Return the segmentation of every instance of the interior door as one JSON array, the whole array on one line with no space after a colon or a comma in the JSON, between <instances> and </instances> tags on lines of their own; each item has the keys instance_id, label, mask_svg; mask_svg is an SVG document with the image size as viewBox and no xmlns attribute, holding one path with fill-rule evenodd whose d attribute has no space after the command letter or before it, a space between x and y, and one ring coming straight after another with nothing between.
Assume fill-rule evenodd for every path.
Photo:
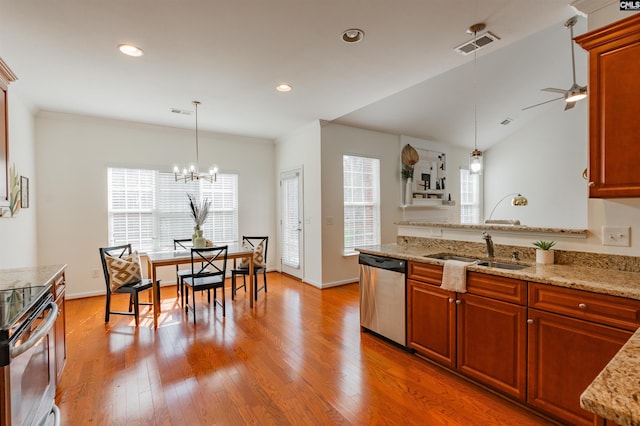
<instances>
[{"instance_id":1,"label":"interior door","mask_svg":"<svg viewBox=\"0 0 640 426\"><path fill-rule=\"evenodd\" d=\"M281 202L280 238L281 258L281 271L297 278L302 279L303 273L302 257L303 245L303 221L302 205L303 198L302 187L302 168L289 171L282 172L280 176Z\"/></svg>"}]
</instances>

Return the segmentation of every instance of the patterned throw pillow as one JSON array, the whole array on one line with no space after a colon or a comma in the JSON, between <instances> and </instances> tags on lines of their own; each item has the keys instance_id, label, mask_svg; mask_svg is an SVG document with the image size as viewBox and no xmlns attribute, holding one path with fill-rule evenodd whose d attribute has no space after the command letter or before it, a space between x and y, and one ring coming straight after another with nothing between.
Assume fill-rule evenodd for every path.
<instances>
[{"instance_id":1,"label":"patterned throw pillow","mask_svg":"<svg viewBox=\"0 0 640 426\"><path fill-rule=\"evenodd\" d=\"M253 257L254 267L265 267L266 265L264 261L264 240L260 241L254 248L248 241L244 240L242 244L243 248L249 249L253 250ZM241 268L249 268L249 263L246 258L242 258L237 265Z\"/></svg>"},{"instance_id":2,"label":"patterned throw pillow","mask_svg":"<svg viewBox=\"0 0 640 426\"><path fill-rule=\"evenodd\" d=\"M137 251L133 251L131 255L124 255L121 257L115 257L106 255L105 259L109 273L110 281L111 291L115 291L120 287L126 284L134 283L142 279L139 256Z\"/></svg>"}]
</instances>

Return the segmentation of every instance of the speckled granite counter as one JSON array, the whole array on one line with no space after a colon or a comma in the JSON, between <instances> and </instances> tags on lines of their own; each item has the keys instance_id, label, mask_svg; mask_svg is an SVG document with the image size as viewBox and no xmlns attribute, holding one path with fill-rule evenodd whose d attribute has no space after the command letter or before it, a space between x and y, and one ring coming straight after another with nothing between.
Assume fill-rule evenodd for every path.
<instances>
[{"instance_id":1,"label":"speckled granite counter","mask_svg":"<svg viewBox=\"0 0 640 426\"><path fill-rule=\"evenodd\" d=\"M625 272L607 269L574 265L542 265L529 262L518 262L531 265L522 270L509 270L480 266L469 266L468 270L547 284L640 300L640 273L634 272ZM427 263L443 265L445 261L428 257L444 250L419 246L395 244L384 245L363 247L357 250L363 253L374 254ZM511 260L498 258L495 260ZM456 254L460 251L451 251ZM473 256L477 254L469 253Z\"/></svg>"},{"instance_id":2,"label":"speckled granite counter","mask_svg":"<svg viewBox=\"0 0 640 426\"><path fill-rule=\"evenodd\" d=\"M469 266L468 270L576 289L640 300L640 274L638 270L638 259L618 256L605 256L568 252L563 255L569 264L539 265L532 262L530 253L525 253L525 261L519 263L531 265L521 270L507 270L481 266ZM587 410L621 425L640 425L640 328L584 392L581 397L581 406ZM423 240L418 243L381 245L358 248L360 252L434 264L444 264L443 260L429 258L430 255L445 252L482 258L482 245L452 241ZM510 247L502 248L502 252L496 251L496 256L505 256L509 253ZM581 266L575 263L587 263L598 267ZM498 261L511 259L498 257ZM621 268L632 272L617 270Z\"/></svg>"},{"instance_id":3,"label":"speckled granite counter","mask_svg":"<svg viewBox=\"0 0 640 426\"><path fill-rule=\"evenodd\" d=\"M640 425L640 330L638 330L584 392L581 396L581 406L585 409L607 419L611 420L620 425Z\"/></svg>"},{"instance_id":4,"label":"speckled granite counter","mask_svg":"<svg viewBox=\"0 0 640 426\"><path fill-rule=\"evenodd\" d=\"M53 279L66 269L67 265L53 265L29 267L8 269L0 269L0 288L6 289L30 287L35 286L44 286L52 284Z\"/></svg>"}]
</instances>

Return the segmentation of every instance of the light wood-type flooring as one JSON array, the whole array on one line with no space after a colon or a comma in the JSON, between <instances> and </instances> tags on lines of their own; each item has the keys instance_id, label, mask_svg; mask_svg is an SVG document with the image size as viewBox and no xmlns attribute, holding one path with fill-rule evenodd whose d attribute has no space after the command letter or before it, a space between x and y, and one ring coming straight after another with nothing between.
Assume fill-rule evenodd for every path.
<instances>
[{"instance_id":1,"label":"light wood-type flooring","mask_svg":"<svg viewBox=\"0 0 640 426\"><path fill-rule=\"evenodd\" d=\"M157 330L152 329L152 319L146 307L142 310L140 327L135 329L133 317L113 315L109 324L104 324L104 297L67 300L66 305L68 360L58 390L56 401L61 411L63 425L331 425L335 424L432 425L547 425L544 420L414 355L407 353L359 329L358 283L322 290L277 273L268 273L268 294L261 292L253 312L249 307L248 295L242 289L233 302L227 289L227 317L222 318L222 310L206 303L206 297L198 299L197 325L180 309L175 287L162 287L162 312ZM126 295L115 295L113 301L116 308L126 309Z\"/></svg>"}]
</instances>

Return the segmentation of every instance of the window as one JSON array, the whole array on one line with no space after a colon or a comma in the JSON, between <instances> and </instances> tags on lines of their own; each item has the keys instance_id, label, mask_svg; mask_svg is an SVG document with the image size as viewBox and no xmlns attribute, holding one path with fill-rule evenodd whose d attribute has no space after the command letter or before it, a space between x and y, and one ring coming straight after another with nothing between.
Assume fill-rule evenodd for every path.
<instances>
[{"instance_id":1,"label":"window","mask_svg":"<svg viewBox=\"0 0 640 426\"><path fill-rule=\"evenodd\" d=\"M465 224L480 224L480 197L479 174L471 174L468 169L461 168L460 171L460 223Z\"/></svg>"},{"instance_id":2,"label":"window","mask_svg":"<svg viewBox=\"0 0 640 426\"><path fill-rule=\"evenodd\" d=\"M380 160L357 156L343 155L344 212L344 250L345 254L355 253L354 248L360 246L380 244L380 197L379 193L380 179Z\"/></svg>"},{"instance_id":3,"label":"window","mask_svg":"<svg viewBox=\"0 0 640 426\"><path fill-rule=\"evenodd\" d=\"M187 193L191 193L201 200L206 197L211 200L211 211L204 227L204 237L218 243L238 241L237 174L218 174L217 181L212 184L206 181L176 182L173 174L160 171L117 168L108 168L108 212L110 244L115 245L130 243L136 249L144 251L173 249L173 238L189 238L193 233L194 224L189 209Z\"/></svg>"}]
</instances>

